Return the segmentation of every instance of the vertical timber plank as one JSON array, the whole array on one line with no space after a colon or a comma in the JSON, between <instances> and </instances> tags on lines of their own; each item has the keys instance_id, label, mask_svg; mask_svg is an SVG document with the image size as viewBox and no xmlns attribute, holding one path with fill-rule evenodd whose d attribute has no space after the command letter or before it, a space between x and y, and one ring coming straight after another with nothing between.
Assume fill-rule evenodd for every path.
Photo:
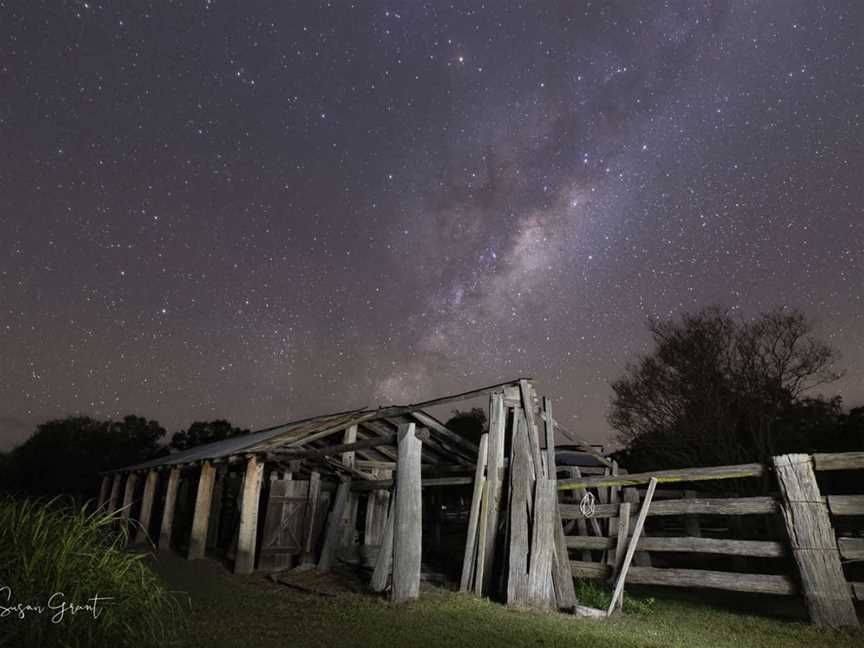
<instances>
[{"instance_id":1,"label":"vertical timber plank","mask_svg":"<svg viewBox=\"0 0 864 648\"><path fill-rule=\"evenodd\" d=\"M320 496L320 473L314 470L310 475L306 520L305 522L304 543L301 565L313 565L315 561L315 532Z\"/></svg>"},{"instance_id":2,"label":"vertical timber plank","mask_svg":"<svg viewBox=\"0 0 864 648\"><path fill-rule=\"evenodd\" d=\"M142 498L141 511L139 515L139 525L136 531L135 543L143 542L149 539L149 529L152 511L153 501L158 474L157 470L152 470L148 472L145 482Z\"/></svg>"},{"instance_id":3,"label":"vertical timber plank","mask_svg":"<svg viewBox=\"0 0 864 648\"><path fill-rule=\"evenodd\" d=\"M616 549L614 553L616 560L612 565L612 573L611 580L615 580L621 568L626 550L629 533L631 508L631 503L627 502L622 502L619 506L619 512Z\"/></svg>"},{"instance_id":4,"label":"vertical timber plank","mask_svg":"<svg viewBox=\"0 0 864 648\"><path fill-rule=\"evenodd\" d=\"M393 577L392 602L401 603L418 597L421 571L422 527L421 452L421 442L415 434L415 423L399 425L398 440L398 467L396 477L396 483L393 552Z\"/></svg>"},{"instance_id":5,"label":"vertical timber plank","mask_svg":"<svg viewBox=\"0 0 864 648\"><path fill-rule=\"evenodd\" d=\"M234 574L248 575L254 571L255 564L259 508L264 465L253 455L247 461L241 492L241 499L240 522L237 538L237 547L234 568Z\"/></svg>"},{"instance_id":6,"label":"vertical timber plank","mask_svg":"<svg viewBox=\"0 0 864 648\"><path fill-rule=\"evenodd\" d=\"M159 549L169 549L170 545L173 527L174 514L176 506L180 474L180 468L175 467L170 470L167 484L158 544Z\"/></svg>"},{"instance_id":7,"label":"vertical timber plank","mask_svg":"<svg viewBox=\"0 0 864 648\"><path fill-rule=\"evenodd\" d=\"M480 509L485 482L484 472L486 467L488 448L488 432L481 436L479 445L477 461L475 470L474 483L465 548L463 559L463 565L460 584L460 591L466 592L471 590L477 547L477 531L480 514Z\"/></svg>"},{"instance_id":8,"label":"vertical timber plank","mask_svg":"<svg viewBox=\"0 0 864 648\"><path fill-rule=\"evenodd\" d=\"M553 571L553 586L557 604L560 609L571 610L576 606L577 602L564 531L556 489L554 505L555 521L555 537Z\"/></svg>"},{"instance_id":9,"label":"vertical timber plank","mask_svg":"<svg viewBox=\"0 0 864 648\"><path fill-rule=\"evenodd\" d=\"M339 483L333 508L327 526L325 538L318 564L318 571L322 573L329 572L334 562L343 536L351 486L350 478Z\"/></svg>"},{"instance_id":10,"label":"vertical timber plank","mask_svg":"<svg viewBox=\"0 0 864 648\"><path fill-rule=\"evenodd\" d=\"M109 475L103 475L101 479L99 492L97 502L97 507L101 508L107 503L109 498L113 476Z\"/></svg>"},{"instance_id":11,"label":"vertical timber plank","mask_svg":"<svg viewBox=\"0 0 864 648\"><path fill-rule=\"evenodd\" d=\"M512 437L510 461L510 505L509 510L510 520L509 529L510 533L508 558L507 605L514 607L526 607L527 601L529 542L528 513L528 500L530 484L530 465L532 461L527 439L527 431L523 425L524 418L520 416Z\"/></svg>"},{"instance_id":12,"label":"vertical timber plank","mask_svg":"<svg viewBox=\"0 0 864 648\"><path fill-rule=\"evenodd\" d=\"M481 500L481 511L478 548L476 563L475 594L479 596L489 592L492 580L502 487L503 466L506 422L503 392L493 392L490 396L490 416L487 461L486 489Z\"/></svg>"},{"instance_id":13,"label":"vertical timber plank","mask_svg":"<svg viewBox=\"0 0 864 648\"><path fill-rule=\"evenodd\" d=\"M188 560L204 558L209 524L215 474L215 467L209 462L204 462L201 466L196 495L195 505L189 543Z\"/></svg>"},{"instance_id":14,"label":"vertical timber plank","mask_svg":"<svg viewBox=\"0 0 864 648\"><path fill-rule=\"evenodd\" d=\"M816 479L811 456L804 454L789 454L772 457L783 501L781 507L795 561L799 570L805 602L812 622L820 626L838 627L859 625L856 613L843 571L836 539L827 506L821 495Z\"/></svg>"},{"instance_id":15,"label":"vertical timber plank","mask_svg":"<svg viewBox=\"0 0 864 648\"><path fill-rule=\"evenodd\" d=\"M126 521L130 518L135 488L137 484L138 475L135 473L128 473L126 480L122 505L121 520Z\"/></svg>"},{"instance_id":16,"label":"vertical timber plank","mask_svg":"<svg viewBox=\"0 0 864 648\"><path fill-rule=\"evenodd\" d=\"M549 598L551 591L552 568L555 539L555 510L557 506L557 480L536 479L533 512L532 537L528 578L528 603L531 607L542 608L549 608L551 603Z\"/></svg>"},{"instance_id":17,"label":"vertical timber plank","mask_svg":"<svg viewBox=\"0 0 864 648\"><path fill-rule=\"evenodd\" d=\"M119 507L120 487L122 480L122 475L119 473L115 473L112 480L108 506L108 510L112 513L116 512Z\"/></svg>"},{"instance_id":18,"label":"vertical timber plank","mask_svg":"<svg viewBox=\"0 0 864 648\"><path fill-rule=\"evenodd\" d=\"M391 501L383 536L381 546L373 573L370 585L372 590L376 592L383 592L386 588L392 570L393 558L394 524L395 508L395 503Z\"/></svg>"}]
</instances>

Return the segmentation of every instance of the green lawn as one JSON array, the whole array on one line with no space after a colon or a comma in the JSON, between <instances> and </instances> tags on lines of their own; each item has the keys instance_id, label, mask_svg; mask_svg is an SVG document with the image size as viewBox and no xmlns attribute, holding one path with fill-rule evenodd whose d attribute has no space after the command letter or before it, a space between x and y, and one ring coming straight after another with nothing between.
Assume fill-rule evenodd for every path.
<instances>
[{"instance_id":1,"label":"green lawn","mask_svg":"<svg viewBox=\"0 0 864 648\"><path fill-rule=\"evenodd\" d=\"M512 611L501 605L438 589L424 590L421 601L405 606L393 606L381 599L365 594L344 594L326 597L283 589L261 577L237 577L228 573L220 564L210 560L190 562L161 553L154 566L175 592L180 592L189 609L191 634L187 645L201 647L270 647L409 646L413 647L470 646L550 646L598 648L680 646L690 648L785 648L825 646L864 646L864 634L829 632L796 622L735 613L678 598L659 598L651 614L628 614L608 621L587 620L561 614Z\"/></svg>"}]
</instances>

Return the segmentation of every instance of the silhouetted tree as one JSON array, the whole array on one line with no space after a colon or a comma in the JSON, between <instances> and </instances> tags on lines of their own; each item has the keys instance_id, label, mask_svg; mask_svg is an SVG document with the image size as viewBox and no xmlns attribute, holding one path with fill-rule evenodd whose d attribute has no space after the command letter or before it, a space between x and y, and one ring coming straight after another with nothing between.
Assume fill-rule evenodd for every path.
<instances>
[{"instance_id":1,"label":"silhouetted tree","mask_svg":"<svg viewBox=\"0 0 864 648\"><path fill-rule=\"evenodd\" d=\"M451 418L446 422L446 426L466 439L478 444L481 436L487 429L487 418L485 412L482 408L473 408L467 411L453 410Z\"/></svg>"},{"instance_id":2,"label":"silhouetted tree","mask_svg":"<svg viewBox=\"0 0 864 648\"><path fill-rule=\"evenodd\" d=\"M819 436L815 429L836 424L841 413L839 401L828 401L821 398L805 398L806 391L839 377L832 369L836 351L813 336L807 319L799 311L776 309L748 321L737 320L715 307L693 314L686 314L677 321L649 322L655 350L627 368L623 377L613 383L613 396L609 419L625 447L621 459L630 470L668 467L714 465L768 460L771 455L796 449L806 450L810 440Z\"/></svg>"},{"instance_id":3,"label":"silhouetted tree","mask_svg":"<svg viewBox=\"0 0 864 648\"><path fill-rule=\"evenodd\" d=\"M98 487L100 471L145 461L165 451L158 441L167 433L157 422L129 414L121 421L104 421L85 416L73 416L49 421L40 425L31 437L10 452L7 461L12 475L6 488L36 495L69 494L86 498L94 496Z\"/></svg>"},{"instance_id":4,"label":"silhouetted tree","mask_svg":"<svg viewBox=\"0 0 864 648\"><path fill-rule=\"evenodd\" d=\"M169 445L176 450L185 450L200 445L248 434L251 430L236 427L227 421L222 419L206 422L196 421L191 424L187 430L182 430L174 434Z\"/></svg>"}]
</instances>

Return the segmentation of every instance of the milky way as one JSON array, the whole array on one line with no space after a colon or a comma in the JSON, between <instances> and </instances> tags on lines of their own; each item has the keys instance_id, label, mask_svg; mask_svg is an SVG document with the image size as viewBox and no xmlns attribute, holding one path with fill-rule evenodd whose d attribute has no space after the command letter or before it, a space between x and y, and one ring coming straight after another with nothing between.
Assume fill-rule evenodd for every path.
<instances>
[{"instance_id":1,"label":"milky way","mask_svg":"<svg viewBox=\"0 0 864 648\"><path fill-rule=\"evenodd\" d=\"M864 401L864 5L837 1L469 3L453 8L440 3L148 2L0 2L0 450L19 441L42 419L77 412L112 418L133 412L155 418L172 431L199 419L222 417L252 428L327 411L413 401L522 376L534 376L565 427L591 440L606 440L609 384L649 343L644 321L717 303L745 317L780 304L803 309L841 353L844 379L830 388L853 406Z\"/></svg>"}]
</instances>

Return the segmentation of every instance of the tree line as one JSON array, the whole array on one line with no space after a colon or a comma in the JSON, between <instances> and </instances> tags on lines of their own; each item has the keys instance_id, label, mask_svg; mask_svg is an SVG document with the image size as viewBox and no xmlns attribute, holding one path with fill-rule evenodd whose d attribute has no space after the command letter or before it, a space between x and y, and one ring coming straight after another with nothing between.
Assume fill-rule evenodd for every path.
<instances>
[{"instance_id":1,"label":"tree line","mask_svg":"<svg viewBox=\"0 0 864 648\"><path fill-rule=\"evenodd\" d=\"M163 443L167 431L158 421L135 415L128 415L120 420L107 420L78 415L50 420L40 425L28 439L8 453L0 454L0 490L39 496L67 494L83 498L94 497L99 481L99 472L150 460L199 445L247 434L250 430L234 426L226 420L198 421L174 434L168 443Z\"/></svg>"}]
</instances>

